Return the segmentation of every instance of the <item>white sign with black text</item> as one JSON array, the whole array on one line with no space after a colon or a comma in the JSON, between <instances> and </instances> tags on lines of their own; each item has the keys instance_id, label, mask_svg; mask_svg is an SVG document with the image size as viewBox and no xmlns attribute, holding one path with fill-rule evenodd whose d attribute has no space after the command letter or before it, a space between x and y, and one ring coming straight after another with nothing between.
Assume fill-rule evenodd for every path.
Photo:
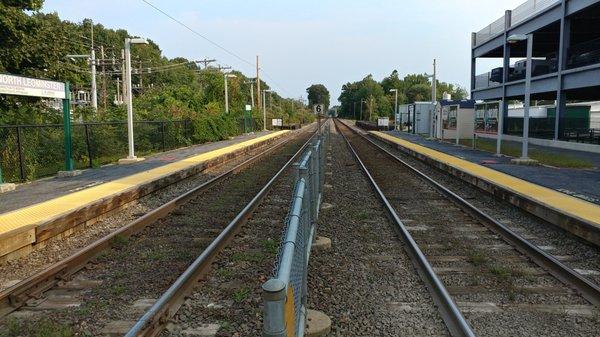
<instances>
[{"instance_id":1,"label":"white sign with black text","mask_svg":"<svg viewBox=\"0 0 600 337\"><path fill-rule=\"evenodd\" d=\"M0 74L0 94L41 97L49 98L64 99L66 98L65 87L65 83L17 76L5 74Z\"/></svg>"}]
</instances>

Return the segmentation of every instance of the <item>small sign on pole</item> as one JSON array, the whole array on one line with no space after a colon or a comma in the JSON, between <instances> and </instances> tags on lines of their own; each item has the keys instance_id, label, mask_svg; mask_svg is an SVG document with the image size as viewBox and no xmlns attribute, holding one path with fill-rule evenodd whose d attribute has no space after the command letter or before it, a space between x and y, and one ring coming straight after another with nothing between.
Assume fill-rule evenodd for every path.
<instances>
[{"instance_id":1,"label":"small sign on pole","mask_svg":"<svg viewBox=\"0 0 600 337\"><path fill-rule=\"evenodd\" d=\"M378 120L378 127L383 128L389 128L389 118L387 117L379 117Z\"/></svg>"},{"instance_id":2,"label":"small sign on pole","mask_svg":"<svg viewBox=\"0 0 600 337\"><path fill-rule=\"evenodd\" d=\"M272 126L276 126L281 127L283 126L283 120L281 119L272 119Z\"/></svg>"},{"instance_id":3,"label":"small sign on pole","mask_svg":"<svg viewBox=\"0 0 600 337\"><path fill-rule=\"evenodd\" d=\"M325 105L323 104L315 104L313 108L314 114L318 115L323 114L325 109Z\"/></svg>"}]
</instances>

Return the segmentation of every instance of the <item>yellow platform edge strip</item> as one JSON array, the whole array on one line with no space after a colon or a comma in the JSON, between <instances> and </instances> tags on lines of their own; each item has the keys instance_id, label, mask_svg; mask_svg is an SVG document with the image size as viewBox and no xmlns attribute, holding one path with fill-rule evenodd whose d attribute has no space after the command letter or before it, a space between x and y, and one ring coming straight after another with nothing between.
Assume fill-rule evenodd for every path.
<instances>
[{"instance_id":1,"label":"yellow platform edge strip","mask_svg":"<svg viewBox=\"0 0 600 337\"><path fill-rule=\"evenodd\" d=\"M288 132L288 130L283 130L225 147L186 158L169 164L121 178L63 196L9 212L0 215L0 235L39 224L93 203L97 201L123 192L136 186L145 184L177 172L200 164L217 157L228 154L264 141L275 138Z\"/></svg>"},{"instance_id":2,"label":"yellow platform edge strip","mask_svg":"<svg viewBox=\"0 0 600 337\"><path fill-rule=\"evenodd\" d=\"M560 212L583 220L591 224L600 225L600 206L592 203L524 180L472 162L455 157L451 155L380 132L376 131L369 132L376 136L400 145L406 148L426 156L430 158L493 184L498 185L519 195L538 202Z\"/></svg>"}]
</instances>

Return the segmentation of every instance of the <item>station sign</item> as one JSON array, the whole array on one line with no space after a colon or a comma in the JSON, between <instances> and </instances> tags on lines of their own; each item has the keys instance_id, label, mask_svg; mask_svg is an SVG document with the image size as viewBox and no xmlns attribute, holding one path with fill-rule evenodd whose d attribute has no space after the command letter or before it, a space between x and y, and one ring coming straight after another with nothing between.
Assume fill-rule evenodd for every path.
<instances>
[{"instance_id":1,"label":"station sign","mask_svg":"<svg viewBox=\"0 0 600 337\"><path fill-rule=\"evenodd\" d=\"M387 117L379 117L378 120L378 126L383 127L389 127L389 118Z\"/></svg>"},{"instance_id":2,"label":"station sign","mask_svg":"<svg viewBox=\"0 0 600 337\"><path fill-rule=\"evenodd\" d=\"M283 125L283 120L281 119L272 119L272 126L277 126L282 127Z\"/></svg>"},{"instance_id":3,"label":"station sign","mask_svg":"<svg viewBox=\"0 0 600 337\"><path fill-rule=\"evenodd\" d=\"M65 83L53 81L23 77L6 74L0 74L0 94L4 94L40 97L60 99L66 99L65 87Z\"/></svg>"}]
</instances>

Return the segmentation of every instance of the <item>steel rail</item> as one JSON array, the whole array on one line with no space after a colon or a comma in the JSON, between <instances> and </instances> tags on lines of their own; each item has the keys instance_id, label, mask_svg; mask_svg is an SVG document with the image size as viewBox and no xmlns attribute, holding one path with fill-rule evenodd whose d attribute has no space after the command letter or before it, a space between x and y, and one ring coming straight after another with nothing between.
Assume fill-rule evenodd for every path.
<instances>
[{"instance_id":1,"label":"steel rail","mask_svg":"<svg viewBox=\"0 0 600 337\"><path fill-rule=\"evenodd\" d=\"M394 223L405 244L404 247L414 264L421 278L425 283L440 313L440 315L452 336L467 336L474 337L475 335L470 326L460 311L443 284L436 274L428 261L388 200L364 164L348 139L340 129L338 123L354 132L350 127L336 120L336 127L340 132L351 152L370 182L372 187L384 205L389 216Z\"/></svg>"},{"instance_id":2,"label":"steel rail","mask_svg":"<svg viewBox=\"0 0 600 337\"><path fill-rule=\"evenodd\" d=\"M155 303L134 325L125 336L127 337L142 336L157 336L163 329L168 322L176 313L185 299L185 295L192 291L197 285L197 281L208 272L212 262L221 250L226 247L228 243L234 236L237 231L244 225L277 180L294 162L302 153L306 149L317 132L315 132L299 150L282 167L265 185L257 194L236 216L227 226L196 259L163 294Z\"/></svg>"},{"instance_id":3,"label":"steel rail","mask_svg":"<svg viewBox=\"0 0 600 337\"><path fill-rule=\"evenodd\" d=\"M0 292L0 317L5 316L25 305L29 299L39 298L44 292L54 287L61 282L69 279L101 252L111 247L115 239L121 237L128 237L137 233L149 225L166 216L177 208L223 179L242 170L290 142L295 136L281 142L261 153L248 159L240 164L169 201L155 209L124 226L99 239L68 257L27 278L15 285Z\"/></svg>"},{"instance_id":4,"label":"steel rail","mask_svg":"<svg viewBox=\"0 0 600 337\"><path fill-rule=\"evenodd\" d=\"M396 161L410 170L426 181L462 209L478 220L487 228L499 235L514 248L521 253L530 258L533 262L566 285L576 290L583 297L592 304L596 306L600 306L600 287L589 279L583 276L527 240L472 204L400 158L371 139L363 135L357 134L361 137L391 157Z\"/></svg>"}]
</instances>

